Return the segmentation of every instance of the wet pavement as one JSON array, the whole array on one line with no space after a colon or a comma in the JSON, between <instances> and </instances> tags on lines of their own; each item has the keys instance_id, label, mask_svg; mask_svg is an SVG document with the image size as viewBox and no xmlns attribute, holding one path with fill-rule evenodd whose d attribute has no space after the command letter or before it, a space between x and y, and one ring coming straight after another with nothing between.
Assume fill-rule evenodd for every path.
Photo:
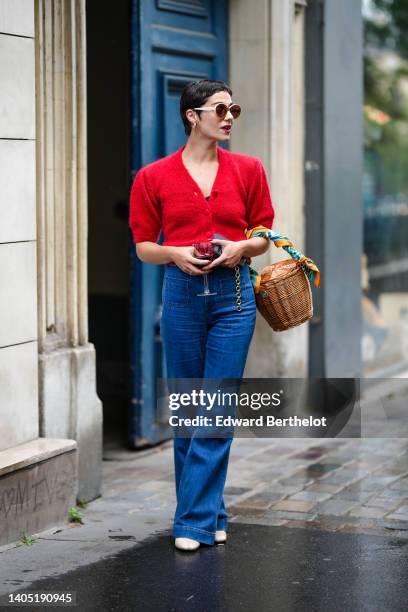
<instances>
[{"instance_id":1,"label":"wet pavement","mask_svg":"<svg viewBox=\"0 0 408 612\"><path fill-rule=\"evenodd\" d=\"M227 544L219 546L201 546L197 552L190 553L174 550L169 532L150 537L142 544L101 561L58 577L40 581L32 585L30 590L75 592L77 604L81 611L187 611L191 610L207 612L245 610L292 612L314 611L335 612L345 611L394 612L406 609L408 566L408 539L387 538L362 534L334 533L320 531L235 523L231 527Z\"/></svg>"},{"instance_id":2,"label":"wet pavement","mask_svg":"<svg viewBox=\"0 0 408 612\"><path fill-rule=\"evenodd\" d=\"M225 546L202 546L193 554L174 550L170 531L175 504L171 441L155 449L141 453L117 449L105 449L103 496L89 504L82 512L83 525L66 525L42 534L32 547L0 547L0 595L16 592L76 590L78 610L212 610L256 609L277 612L308 610L329 612L336 610L381 612L405 610L408 596L408 442L405 438L327 439L237 439L233 441L225 493L225 500L230 519L228 541Z\"/></svg>"}]
</instances>

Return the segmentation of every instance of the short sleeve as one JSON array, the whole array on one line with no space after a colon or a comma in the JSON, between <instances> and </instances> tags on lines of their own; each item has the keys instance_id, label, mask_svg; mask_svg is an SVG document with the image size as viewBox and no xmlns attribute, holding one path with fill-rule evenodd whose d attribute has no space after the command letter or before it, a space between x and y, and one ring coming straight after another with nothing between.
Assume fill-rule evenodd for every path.
<instances>
[{"instance_id":1,"label":"short sleeve","mask_svg":"<svg viewBox=\"0 0 408 612\"><path fill-rule=\"evenodd\" d=\"M145 170L142 168L137 173L134 179L130 195L129 218L129 223L135 243L146 241L157 242L160 235L161 227L161 212L159 200L154 197L149 188Z\"/></svg>"},{"instance_id":2,"label":"short sleeve","mask_svg":"<svg viewBox=\"0 0 408 612\"><path fill-rule=\"evenodd\" d=\"M271 229L274 217L274 210L272 202L266 173L260 160L256 160L256 168L251 172L247 203L247 214L248 230L260 225Z\"/></svg>"}]
</instances>

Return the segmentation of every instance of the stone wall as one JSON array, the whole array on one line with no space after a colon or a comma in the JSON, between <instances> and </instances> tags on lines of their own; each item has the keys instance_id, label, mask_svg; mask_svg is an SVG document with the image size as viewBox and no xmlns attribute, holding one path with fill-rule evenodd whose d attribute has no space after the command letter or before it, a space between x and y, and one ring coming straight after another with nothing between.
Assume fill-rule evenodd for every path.
<instances>
[{"instance_id":1,"label":"stone wall","mask_svg":"<svg viewBox=\"0 0 408 612\"><path fill-rule=\"evenodd\" d=\"M287 0L230 0L230 82L233 92L233 98L243 106L243 113L235 125L231 145L232 150L257 156L262 160L269 177L272 199L275 210L274 230L291 238L299 250L303 250L305 229L304 206L304 71L303 67L304 51L303 27L304 23L304 3ZM244 376L251 377L305 376L307 372L307 324L298 327L280 334L273 332L258 312L257 323ZM267 253L253 260L253 266L260 271L264 265L289 257L287 253L271 244Z\"/></svg>"}]
</instances>

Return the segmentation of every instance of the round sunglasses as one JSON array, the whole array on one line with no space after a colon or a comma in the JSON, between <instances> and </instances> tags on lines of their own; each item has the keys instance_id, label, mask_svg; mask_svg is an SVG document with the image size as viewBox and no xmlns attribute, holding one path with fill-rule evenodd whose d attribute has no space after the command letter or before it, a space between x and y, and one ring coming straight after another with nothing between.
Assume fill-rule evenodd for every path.
<instances>
[{"instance_id":1,"label":"round sunglasses","mask_svg":"<svg viewBox=\"0 0 408 612\"><path fill-rule=\"evenodd\" d=\"M229 111L230 111L234 119L238 118L241 113L241 106L235 103L228 106L224 103L219 103L212 107L201 107L195 108L192 110L211 111L215 111L217 115L220 119L224 119Z\"/></svg>"}]
</instances>

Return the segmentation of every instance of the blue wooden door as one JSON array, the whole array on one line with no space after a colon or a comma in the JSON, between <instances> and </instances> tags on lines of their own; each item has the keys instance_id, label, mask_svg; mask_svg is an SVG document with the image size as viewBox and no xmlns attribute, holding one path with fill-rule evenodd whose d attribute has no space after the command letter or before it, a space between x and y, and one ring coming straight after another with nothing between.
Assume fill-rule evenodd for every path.
<instances>
[{"instance_id":1,"label":"blue wooden door","mask_svg":"<svg viewBox=\"0 0 408 612\"><path fill-rule=\"evenodd\" d=\"M202 78L227 80L228 16L228 0L132 0L131 31L132 75L132 125L131 152L132 178L137 170L144 165L173 152L187 140L179 114L179 99L182 88L189 82ZM160 331L161 293L163 266L142 263L136 256L133 243L131 243L130 357L131 365L131 397L129 415L129 428L130 444L135 447L153 444L172 436L166 421L166 416L157 405L156 380L166 376Z\"/></svg>"}]
</instances>

